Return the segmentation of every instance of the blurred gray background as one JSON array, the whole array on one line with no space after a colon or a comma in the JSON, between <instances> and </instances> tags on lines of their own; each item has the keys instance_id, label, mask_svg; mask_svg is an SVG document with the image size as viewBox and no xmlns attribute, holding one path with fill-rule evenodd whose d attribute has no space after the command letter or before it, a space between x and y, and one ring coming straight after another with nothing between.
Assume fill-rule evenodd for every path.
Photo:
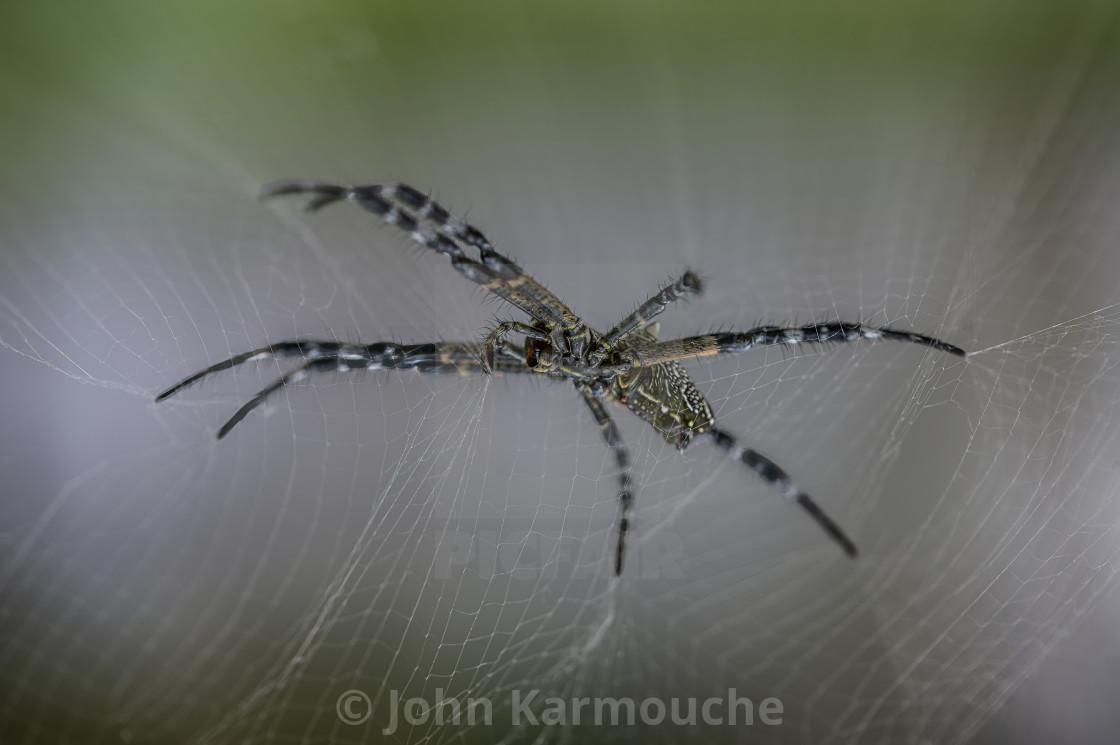
<instances>
[{"instance_id":1,"label":"blurred gray background","mask_svg":"<svg viewBox=\"0 0 1120 745\"><path fill-rule=\"evenodd\" d=\"M513 3L98 3L10 5L0 12L1 183L0 196L0 728L5 742L673 741L698 735L688 727L511 726L511 691L563 697L779 697L786 708L781 726L705 727L709 742L1107 742L1120 724L1117 619L1118 290L1120 79L1116 3L853 4ZM327 375L280 396L218 444L216 428L281 368L272 362L225 374L156 407L153 395L199 368L269 341L300 336L362 340L476 339L493 320L517 314L483 298L438 258L346 205L308 217L297 200L260 203L260 184L291 176L347 181L405 179L469 218L596 328L606 328L666 279L692 267L706 279L706 294L663 315L663 337L752 324L841 318L918 329L977 352L965 362L910 346L860 344L798 354L776 349L687 366L725 427L787 468L854 536L863 554L853 565L806 518L752 476L699 445L679 454L624 411L615 417L635 457L638 500L628 573L613 580L609 558L616 516L614 463L573 391L537 381ZM384 738L391 692L434 700L436 693L495 700L493 725L406 725ZM374 716L359 727L341 722L335 703L347 689L368 694Z\"/></svg>"}]
</instances>

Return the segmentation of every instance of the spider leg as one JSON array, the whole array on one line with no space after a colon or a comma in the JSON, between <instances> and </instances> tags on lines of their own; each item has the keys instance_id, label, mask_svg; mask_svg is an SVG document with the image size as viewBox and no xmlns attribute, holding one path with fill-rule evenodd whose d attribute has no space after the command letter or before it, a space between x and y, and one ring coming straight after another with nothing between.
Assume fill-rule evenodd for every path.
<instances>
[{"instance_id":1,"label":"spider leg","mask_svg":"<svg viewBox=\"0 0 1120 745\"><path fill-rule=\"evenodd\" d=\"M616 424L608 412L601 399L586 391L581 390L581 395L596 421L607 445L614 453L619 471L620 490L618 496L620 509L615 564L615 575L621 575L625 550L625 539L630 526L630 519L634 498L631 490L632 480L632 473L628 451L622 443Z\"/></svg>"},{"instance_id":2,"label":"spider leg","mask_svg":"<svg viewBox=\"0 0 1120 745\"><path fill-rule=\"evenodd\" d=\"M228 434L231 429L268 398L282 388L290 384L304 381L309 378L313 371L330 368L336 365L335 359L328 358L310 359L302 365L278 378L256 394L233 415L219 430L217 434L217 439L221 440Z\"/></svg>"},{"instance_id":3,"label":"spider leg","mask_svg":"<svg viewBox=\"0 0 1120 745\"><path fill-rule=\"evenodd\" d=\"M762 326L743 332L724 332L653 343L636 347L620 355L625 363L636 366L647 366L690 357L700 357L731 353L740 353L759 346L792 345L807 343L851 342L859 339L900 341L919 344L963 358L967 355L963 349L930 336L886 327L874 328L859 323L829 322L786 328L771 326Z\"/></svg>"},{"instance_id":4,"label":"spider leg","mask_svg":"<svg viewBox=\"0 0 1120 745\"><path fill-rule=\"evenodd\" d=\"M424 355L413 353L409 360L399 365L403 369L415 369L424 374L457 374L466 376L480 373L507 374L531 374L535 372L525 364L525 348L500 339L496 344L496 349L502 356L494 358L489 370L483 365L483 345L476 343L443 342L435 343L431 352Z\"/></svg>"},{"instance_id":5,"label":"spider leg","mask_svg":"<svg viewBox=\"0 0 1120 745\"><path fill-rule=\"evenodd\" d=\"M273 358L300 357L307 359L319 357L336 358L342 346L341 342L309 340L305 341L292 340L281 342L242 353L208 367L182 380L159 394L154 401L160 402L174 395L204 378L250 361L256 361Z\"/></svg>"},{"instance_id":6,"label":"spider leg","mask_svg":"<svg viewBox=\"0 0 1120 745\"><path fill-rule=\"evenodd\" d=\"M362 370L409 369L426 374L478 374L484 371L481 359L482 345L476 343L440 342L405 345L388 342L378 342L366 345L324 340L294 340L281 342L240 354L206 368L186 378L158 395L155 402L165 400L204 378L247 362L278 358L301 357L305 363L275 381L257 394L236 413L218 432L218 440L222 438L249 413L282 387L306 379L313 372L332 369L342 372ZM533 370L524 364L524 349L502 339L497 348L502 354L495 359L490 372L498 374L533 374Z\"/></svg>"},{"instance_id":7,"label":"spider leg","mask_svg":"<svg viewBox=\"0 0 1120 745\"><path fill-rule=\"evenodd\" d=\"M439 253L449 256L453 267L462 275L525 312L550 328L561 327L572 336L581 335L585 329L583 322L553 294L510 259L498 253L480 230L452 216L447 210L418 190L406 184L393 182L350 186L311 180L287 180L266 185L261 194L265 197L295 194L308 194L313 196L306 209L314 211L336 202L350 200L401 230L415 241ZM471 246L479 250L479 260L470 259L464 252L463 246Z\"/></svg>"},{"instance_id":8,"label":"spider leg","mask_svg":"<svg viewBox=\"0 0 1120 745\"><path fill-rule=\"evenodd\" d=\"M662 287L658 292L650 297L636 309L600 338L596 348L590 356L591 364L598 364L615 344L633 332L645 328L673 302L691 294L699 294L702 290L702 282L696 274L687 270L679 279Z\"/></svg>"},{"instance_id":9,"label":"spider leg","mask_svg":"<svg viewBox=\"0 0 1120 745\"><path fill-rule=\"evenodd\" d=\"M788 499L798 504L825 530L850 558L855 558L858 552L854 543L844 532L810 497L795 486L788 474L771 460L751 449L738 446L734 437L722 430L715 428L711 428L701 436L709 438L713 443L727 452L730 457L741 462L753 470L767 482L773 485Z\"/></svg>"},{"instance_id":10,"label":"spider leg","mask_svg":"<svg viewBox=\"0 0 1120 745\"><path fill-rule=\"evenodd\" d=\"M205 378L247 362L281 358L298 357L308 360L330 359L342 370L415 369L423 373L452 373L469 374L483 372L481 361L482 345L475 343L450 342L404 345L387 342L377 342L366 345L327 340L292 340L280 342L236 355L191 375L162 392L156 397L155 402L163 401ZM494 373L527 373L532 371L524 366L524 352L522 348L502 339L497 347L503 355L494 361Z\"/></svg>"}]
</instances>

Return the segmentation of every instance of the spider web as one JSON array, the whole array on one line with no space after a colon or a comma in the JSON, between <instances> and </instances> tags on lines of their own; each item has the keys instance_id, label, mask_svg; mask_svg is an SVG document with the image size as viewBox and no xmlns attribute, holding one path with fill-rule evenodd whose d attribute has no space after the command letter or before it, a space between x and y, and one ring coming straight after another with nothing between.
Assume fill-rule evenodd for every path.
<instances>
[{"instance_id":1,"label":"spider web","mask_svg":"<svg viewBox=\"0 0 1120 745\"><path fill-rule=\"evenodd\" d=\"M9 174L0 202L0 367L5 381L0 516L0 718L5 742L554 742L680 739L775 742L990 742L1102 725L1022 713L1068 711L1069 700L1033 700L1032 673L1065 651L1116 583L1120 388L1116 31L1111 7L962 10L743 11L717 16L649 4L641 15L601 8L452 10L438 17L340 4L326 16L286 7L221 17L203 6L108 6L89 16L6 10L4 92L25 104L0 141ZM853 343L825 350L770 349L686 366L725 428L787 469L855 538L862 556L850 563L807 517L744 469L700 443L680 454L624 410L612 411L633 457L638 496L626 573L610 575L617 514L615 462L571 387L532 380L329 373L282 394L216 443L218 426L285 366L268 362L219 376L155 407L153 394L201 367L271 340L300 337L374 341L471 340L510 308L487 302L440 259L346 205L307 217L292 203L258 203L255 189L275 177L348 180L406 178L469 218L595 327L603 330L685 266L702 272L707 293L662 315L662 338L765 322L853 319L931 333L971 351L966 361L907 345ZM781 700L782 725L515 725L513 696L544 698L728 699L730 688L753 701ZM490 700L492 723L406 723L384 736L394 698ZM373 716L359 726L344 721L339 698L357 690ZM1106 684L1080 668L1086 689Z\"/></svg>"}]
</instances>

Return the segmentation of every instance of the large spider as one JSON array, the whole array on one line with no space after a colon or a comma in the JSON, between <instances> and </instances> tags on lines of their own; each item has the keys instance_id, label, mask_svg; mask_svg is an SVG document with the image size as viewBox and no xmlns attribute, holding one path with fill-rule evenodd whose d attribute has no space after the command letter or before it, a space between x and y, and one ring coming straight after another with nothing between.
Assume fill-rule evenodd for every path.
<instances>
[{"instance_id":1,"label":"large spider","mask_svg":"<svg viewBox=\"0 0 1120 745\"><path fill-rule=\"evenodd\" d=\"M311 194L308 212L347 199L401 230L418 243L447 256L458 273L526 313L532 322L502 321L480 342L439 342L404 344L383 341L365 344L313 339L282 341L243 353L194 373L157 396L157 402L170 397L203 378L246 362L281 357L297 357L303 362L256 394L217 431L219 439L282 387L305 380L318 371L413 369L427 373L530 374L571 381L590 411L618 464L620 485L618 533L614 569L621 575L633 501L630 458L604 402L622 405L655 428L671 444L681 451L693 441L706 439L752 470L807 512L853 559L858 551L850 538L778 465L756 451L738 445L734 437L716 426L710 406L677 360L745 351L757 346L855 341L859 339L913 342L964 358L963 349L924 334L836 321L793 327L768 326L660 341L653 320L673 301L702 292L701 280L691 270L658 291L604 334L589 327L554 295L511 260L497 252L480 230L458 219L423 193L401 182L350 186L307 180L276 182L265 187L262 195ZM522 347L507 340L510 333L526 337ZM478 260L466 255L469 246L478 250Z\"/></svg>"}]
</instances>

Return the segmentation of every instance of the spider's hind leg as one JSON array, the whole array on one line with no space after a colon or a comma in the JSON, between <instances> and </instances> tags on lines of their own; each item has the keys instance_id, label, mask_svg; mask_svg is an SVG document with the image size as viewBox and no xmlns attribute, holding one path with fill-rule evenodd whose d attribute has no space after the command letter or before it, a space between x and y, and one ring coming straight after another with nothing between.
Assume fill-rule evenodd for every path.
<instances>
[{"instance_id":1,"label":"spider's hind leg","mask_svg":"<svg viewBox=\"0 0 1120 745\"><path fill-rule=\"evenodd\" d=\"M734 437L723 431L713 427L705 435L716 445L727 452L730 457L744 464L753 470L766 481L780 490L783 495L803 508L833 539L850 558L856 558L858 551L854 543L834 521L806 494L798 489L793 483L789 475L772 461L751 449L738 446Z\"/></svg>"}]
</instances>

